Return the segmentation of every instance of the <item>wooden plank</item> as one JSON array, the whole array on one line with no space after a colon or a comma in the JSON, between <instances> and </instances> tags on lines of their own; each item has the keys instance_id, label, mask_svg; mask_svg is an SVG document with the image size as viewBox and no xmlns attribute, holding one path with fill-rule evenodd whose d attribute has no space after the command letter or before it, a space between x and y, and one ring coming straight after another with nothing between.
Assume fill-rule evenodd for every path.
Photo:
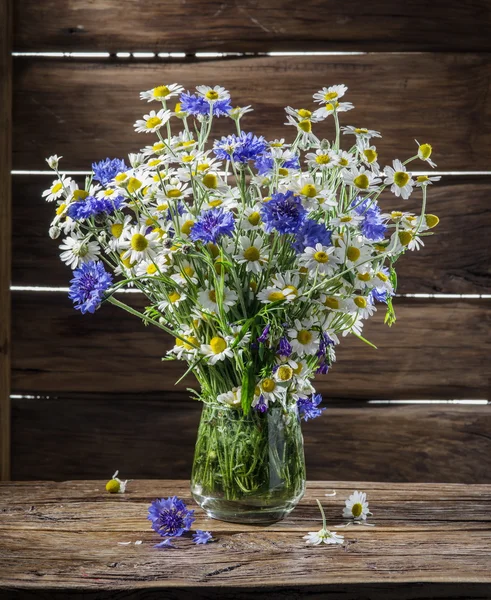
<instances>
[{"instance_id":1,"label":"wooden plank","mask_svg":"<svg viewBox=\"0 0 491 600\"><path fill-rule=\"evenodd\" d=\"M428 198L428 212L439 215L441 220L434 236L425 239L425 248L419 252L409 252L399 262L397 266L399 281L398 293L435 293L482 294L491 293L490 245L491 225L491 207L489 201L491 194L491 177L476 177L468 178L448 176L430 188ZM60 240L54 242L48 238L47 232L54 213L54 207L41 200L41 193L53 180L43 176L14 176L13 197L13 281L14 285L67 286L72 273L59 259ZM403 206L404 210L420 212L421 194L414 194ZM387 212L396 206L393 195L389 191L381 196L381 205ZM472 231L472 244L468 243ZM85 179L79 177L81 186Z\"/></svg>"},{"instance_id":2,"label":"wooden plank","mask_svg":"<svg viewBox=\"0 0 491 600\"><path fill-rule=\"evenodd\" d=\"M0 5L0 480L9 479L10 471L10 330L11 323L10 316L11 248L11 223L12 219L11 204L11 195L12 113L12 61L11 57L12 39L12 6L10 1L2 1Z\"/></svg>"},{"instance_id":3,"label":"wooden plank","mask_svg":"<svg viewBox=\"0 0 491 600\"><path fill-rule=\"evenodd\" d=\"M489 33L491 14L487 0L476 0L471 3L437 0L429 4L420 0L402 1L378 0L368 5L360 0L353 0L349 5L330 0L308 0L300 5L290 0L270 0L266 3L249 0L228 4L219 0L206 1L190 0L182 3L146 0L143 12L139 0L106 0L95 2L88 0L46 0L42 3L32 0L15 0L16 31L15 48L20 51L164 51L232 51L245 52L256 51L357 50L372 51L431 50L490 51Z\"/></svg>"},{"instance_id":4,"label":"wooden plank","mask_svg":"<svg viewBox=\"0 0 491 600\"><path fill-rule=\"evenodd\" d=\"M344 500L353 488L345 482L308 483L306 496L285 520L266 528L220 522L209 519L197 507L195 527L213 532L216 542L205 547L195 546L188 535L174 541L179 550L156 550L153 546L159 539L146 520L147 507L152 497L178 494L190 503L187 482L134 480L124 496L111 496L104 491L104 481L83 481L72 485L91 489L95 502L67 498L66 491L70 484L0 485L0 591L24 593L35 598L51 597L56 591L68 599L76 594L96 598L155 598L158 591L167 598L288 598L309 597L414 599L447 598L490 598L491 522L487 506L469 495L474 486L459 487L463 495L450 502L441 496L448 493L449 486L427 485L422 495L419 488L409 487L399 501L386 500L393 495L394 484L376 484L378 491L368 489L375 527L350 527L337 530L344 535L344 544L320 547L307 546L302 538L306 532L319 529L321 524L316 498L323 498L329 528L339 525ZM479 486L477 490L486 497L491 493L491 486ZM340 491L336 498L323 497L334 487ZM42 503L45 490L54 498L48 505Z\"/></svg>"},{"instance_id":5,"label":"wooden plank","mask_svg":"<svg viewBox=\"0 0 491 600\"><path fill-rule=\"evenodd\" d=\"M231 91L233 105L253 104L255 111L245 117L243 127L272 139L284 136L288 141L293 139L293 128L284 128L284 106L312 108L312 94L326 84L344 83L351 87L345 99L353 102L357 109L342 117L342 124L364 126L382 131L384 138L378 143L382 165L396 157L405 158L415 155L415 139L433 144L435 161L441 170L489 170L487 151L491 143L491 103L486 101L491 83L491 54L403 53L374 54L360 56L337 56L261 57L198 61L155 61L140 63L115 60L15 59L14 78L14 169L45 169L44 156L55 153L64 156L63 168L87 169L92 161L112 156L122 156L147 144L152 137L134 133L133 124L151 106L139 100L139 91L148 89L162 82L178 82L190 89L201 83L221 84ZM214 130L218 136L235 131L233 123L222 117ZM321 136L333 137L332 121L328 121L313 129ZM419 169L424 170L425 164L420 162Z\"/></svg>"},{"instance_id":6,"label":"wooden plank","mask_svg":"<svg viewBox=\"0 0 491 600\"><path fill-rule=\"evenodd\" d=\"M398 320L392 330L383 325L383 310L379 311L366 325L363 334L377 346L375 350L353 337L344 338L337 352L338 360L328 375L318 377L316 384L319 391L332 398L426 399L431 398L487 398L489 391L489 340L490 300L451 300L439 301L399 298L395 304ZM134 393L178 390L183 391L195 382L190 377L174 387L175 382L184 371L184 363L176 362L161 363L160 359L173 342L157 328L145 327L137 320L109 304L93 315L82 315L73 309L64 293L39 293L13 292L13 327L12 388L16 393L99 392L123 392ZM136 296L126 294L123 301L136 302Z\"/></svg>"},{"instance_id":7,"label":"wooden plank","mask_svg":"<svg viewBox=\"0 0 491 600\"><path fill-rule=\"evenodd\" d=\"M159 396L130 395L60 395L56 397L13 398L13 478L19 480L45 479L52 480L110 477L118 467L126 478L186 478L190 476L201 405L183 395L164 393ZM369 481L491 483L491 455L490 450L491 406L419 405L374 406L363 403L327 403L327 411L319 418L303 425L308 477L313 480L355 478Z\"/></svg>"}]
</instances>

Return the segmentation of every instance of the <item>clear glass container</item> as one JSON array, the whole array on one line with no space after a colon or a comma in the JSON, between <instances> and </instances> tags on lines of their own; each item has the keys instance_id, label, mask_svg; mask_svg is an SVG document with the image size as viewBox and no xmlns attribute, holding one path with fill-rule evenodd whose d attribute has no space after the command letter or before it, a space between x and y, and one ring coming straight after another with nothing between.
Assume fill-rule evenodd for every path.
<instances>
[{"instance_id":1,"label":"clear glass container","mask_svg":"<svg viewBox=\"0 0 491 600\"><path fill-rule=\"evenodd\" d=\"M280 520L290 513L303 496L305 489L305 466L303 442L299 416L294 408L288 410L281 407L270 407L264 414L253 409L246 417L240 408L204 404L197 439L191 481L191 491L195 500L212 518L239 523L270 523Z\"/></svg>"}]
</instances>

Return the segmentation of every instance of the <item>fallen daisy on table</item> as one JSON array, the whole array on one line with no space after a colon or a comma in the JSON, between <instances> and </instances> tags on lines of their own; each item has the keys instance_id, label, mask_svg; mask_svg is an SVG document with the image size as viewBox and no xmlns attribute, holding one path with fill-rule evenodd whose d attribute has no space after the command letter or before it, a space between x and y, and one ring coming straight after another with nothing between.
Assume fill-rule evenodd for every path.
<instances>
[{"instance_id":1,"label":"fallen daisy on table","mask_svg":"<svg viewBox=\"0 0 491 600\"><path fill-rule=\"evenodd\" d=\"M107 483L105 487L106 491L110 493L124 493L126 489L126 486L129 480L123 481L117 477L119 472L118 469Z\"/></svg>"},{"instance_id":2,"label":"fallen daisy on table","mask_svg":"<svg viewBox=\"0 0 491 600\"><path fill-rule=\"evenodd\" d=\"M327 530L325 514L321 504L317 498L317 503L321 512L323 523L322 529L317 532L310 532L302 538L305 539L307 544L316 545L320 545L321 543L330 544L342 544L344 541L344 537L334 532Z\"/></svg>"}]
</instances>

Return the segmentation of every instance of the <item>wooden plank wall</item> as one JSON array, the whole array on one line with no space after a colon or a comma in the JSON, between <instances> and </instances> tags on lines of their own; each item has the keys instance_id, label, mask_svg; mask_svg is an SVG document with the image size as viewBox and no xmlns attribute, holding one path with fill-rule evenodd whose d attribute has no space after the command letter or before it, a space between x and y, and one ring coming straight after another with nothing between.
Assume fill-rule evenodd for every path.
<instances>
[{"instance_id":1,"label":"wooden plank wall","mask_svg":"<svg viewBox=\"0 0 491 600\"><path fill-rule=\"evenodd\" d=\"M16 0L14 7L14 104L13 169L26 172L45 170L44 157L54 153L64 155L64 169L87 170L93 160L126 154L144 144L131 126L145 108L137 93L161 83L177 81L190 88L200 83L225 85L232 93L234 104L252 104L257 111L246 116L246 128L273 138L285 133L283 106L305 107L313 91L333 83L346 83L356 108L343 122L381 130L385 136L379 145L382 162L415 153L414 138L434 144L437 168L448 176L430 191L430 210L442 217L437 235L427 239L425 251L401 260L397 323L391 330L383 326L381 314L366 326L367 334L380 349L375 352L354 339L345 340L338 353L338 364L317 385L330 405L323 417L304 427L310 479L355 479L395 481L491 482L491 419L488 405L372 404L376 401L488 400L489 396L489 356L491 193L490 159L491 5L485 0L468 3L438 0L429 5L419 0L338 3L333 0L306 0L301 6L289 0L225 2L189 0L185 3L129 0L44 0ZM70 275L58 260L57 245L46 237L51 210L39 198L50 179L45 174L14 174L12 231L12 465L12 476L17 479L106 477L119 467L129 477L189 477L199 407L184 392L191 379L174 386L181 367L160 361L171 341L111 307L85 317L74 311L64 292L42 290L66 286ZM61 56L59 54L105 52L107 56ZM121 53L165 53L161 56L116 56ZM403 208L415 210L418 201L410 199ZM215 132L228 133L224 119ZM396 206L389 196L383 208ZM52 52L53 56L25 55ZM211 51L222 56L200 56Z\"/></svg>"}]
</instances>

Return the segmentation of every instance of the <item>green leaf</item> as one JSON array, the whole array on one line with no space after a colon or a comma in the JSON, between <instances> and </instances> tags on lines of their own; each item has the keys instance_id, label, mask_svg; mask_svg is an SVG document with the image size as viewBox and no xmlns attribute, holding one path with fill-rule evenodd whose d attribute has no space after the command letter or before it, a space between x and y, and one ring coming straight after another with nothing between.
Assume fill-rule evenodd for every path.
<instances>
[{"instance_id":1,"label":"green leaf","mask_svg":"<svg viewBox=\"0 0 491 600\"><path fill-rule=\"evenodd\" d=\"M241 397L241 405L245 415L249 413L252 403L254 395L255 381L255 372L254 365L251 360L244 369L242 380Z\"/></svg>"},{"instance_id":2,"label":"green leaf","mask_svg":"<svg viewBox=\"0 0 491 600\"><path fill-rule=\"evenodd\" d=\"M375 349L377 349L377 347L371 342L362 336L353 331L352 333L359 339L368 345Z\"/></svg>"}]
</instances>

